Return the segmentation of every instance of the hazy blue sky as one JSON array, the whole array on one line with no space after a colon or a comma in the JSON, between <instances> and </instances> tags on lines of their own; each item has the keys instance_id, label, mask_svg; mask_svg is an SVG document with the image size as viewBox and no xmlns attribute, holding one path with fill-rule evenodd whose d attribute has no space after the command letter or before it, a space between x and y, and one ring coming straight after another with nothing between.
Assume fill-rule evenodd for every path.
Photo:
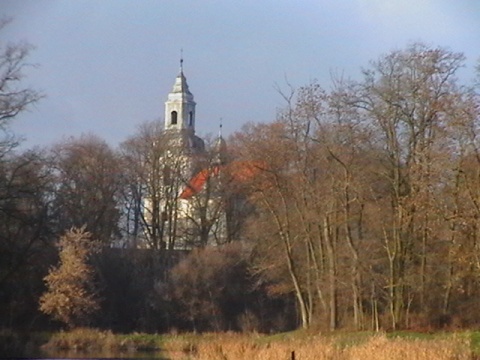
<instances>
[{"instance_id":1,"label":"hazy blue sky","mask_svg":"<svg viewBox=\"0 0 480 360\"><path fill-rule=\"evenodd\" d=\"M178 72L181 47L184 54L184 71L197 104L197 134L217 133L219 120L223 118L225 134L237 130L247 121L271 121L282 101L275 89L275 84L283 85L285 77L297 87L316 79L328 90L332 72L341 73L353 78L359 78L360 69L383 54L416 41L465 53L468 67L461 73L465 80L473 76L473 67L480 55L480 0L239 0L235 1L169 0L131 0L0 0L0 13L14 18L13 22L0 33L0 42L26 40L37 47L28 60L41 66L29 72L24 84L44 91L48 95L30 111L19 116L12 124L12 129L28 139L24 146L45 145L91 131L115 145L134 133L137 126L144 121L163 118L164 103Z\"/></svg>"}]
</instances>

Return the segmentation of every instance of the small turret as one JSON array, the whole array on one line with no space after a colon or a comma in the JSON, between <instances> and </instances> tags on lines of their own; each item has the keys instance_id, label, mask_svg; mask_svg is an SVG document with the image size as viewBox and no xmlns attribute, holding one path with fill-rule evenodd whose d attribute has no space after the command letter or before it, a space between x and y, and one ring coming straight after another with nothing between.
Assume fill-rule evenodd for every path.
<instances>
[{"instance_id":1,"label":"small turret","mask_svg":"<svg viewBox=\"0 0 480 360\"><path fill-rule=\"evenodd\" d=\"M219 130L219 132L214 146L215 156L215 162L218 164L225 164L227 161L227 145L222 135L222 119L220 119Z\"/></svg>"}]
</instances>

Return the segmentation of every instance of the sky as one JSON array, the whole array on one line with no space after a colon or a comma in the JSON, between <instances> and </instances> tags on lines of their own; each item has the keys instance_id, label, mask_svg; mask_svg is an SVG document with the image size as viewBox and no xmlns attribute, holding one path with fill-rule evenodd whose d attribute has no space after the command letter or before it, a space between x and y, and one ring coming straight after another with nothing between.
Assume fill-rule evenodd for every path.
<instances>
[{"instance_id":1,"label":"sky","mask_svg":"<svg viewBox=\"0 0 480 360\"><path fill-rule=\"evenodd\" d=\"M473 80L475 63L480 59L480 0L474 0L158 0L0 0L0 16L12 17L12 22L0 32L0 44L11 42L28 42L35 47L27 62L37 65L25 71L24 85L41 91L47 96L26 112L20 114L11 122L11 131L25 139L22 148L43 147L86 133L93 133L115 146L134 134L143 122L164 118L164 104L178 73L182 48L184 73L196 103L196 131L199 136L215 135L222 120L224 136L240 130L246 122L268 122L274 120L278 109L285 105L276 88L286 89L287 82L297 88L316 80L328 91L332 83L332 73L355 79L361 79L361 68L369 67L369 62L417 41L465 54L467 62L459 77L467 84Z\"/></svg>"}]
</instances>

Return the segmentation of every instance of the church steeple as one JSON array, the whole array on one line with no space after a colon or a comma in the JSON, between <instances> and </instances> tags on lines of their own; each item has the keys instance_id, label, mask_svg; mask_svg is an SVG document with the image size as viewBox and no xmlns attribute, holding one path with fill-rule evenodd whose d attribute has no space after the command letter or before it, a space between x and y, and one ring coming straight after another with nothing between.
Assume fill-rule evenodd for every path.
<instances>
[{"instance_id":1,"label":"church steeple","mask_svg":"<svg viewBox=\"0 0 480 360\"><path fill-rule=\"evenodd\" d=\"M215 144L215 162L220 165L221 165L225 164L227 160L226 155L227 157L227 146L225 141L222 135L222 118L220 118L219 129L218 135Z\"/></svg>"},{"instance_id":2,"label":"church steeple","mask_svg":"<svg viewBox=\"0 0 480 360\"><path fill-rule=\"evenodd\" d=\"M165 130L177 130L175 131L187 130L193 134L195 131L195 104L193 96L189 89L186 78L183 72L183 56L181 56L180 63L180 71L175 80L172 91L168 95L165 105Z\"/></svg>"}]
</instances>

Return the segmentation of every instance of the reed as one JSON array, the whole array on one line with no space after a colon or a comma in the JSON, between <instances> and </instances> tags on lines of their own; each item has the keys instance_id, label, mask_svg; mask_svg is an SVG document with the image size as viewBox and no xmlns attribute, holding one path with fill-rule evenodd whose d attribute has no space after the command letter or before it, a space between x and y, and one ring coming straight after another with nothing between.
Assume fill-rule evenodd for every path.
<instances>
[{"instance_id":1,"label":"reed","mask_svg":"<svg viewBox=\"0 0 480 360\"><path fill-rule=\"evenodd\" d=\"M95 329L85 328L79 328L69 331L63 331L53 334L47 343L42 346L43 349L72 350L86 352L92 352L97 351L110 350L118 347L119 343L118 339L111 331L99 331Z\"/></svg>"},{"instance_id":2,"label":"reed","mask_svg":"<svg viewBox=\"0 0 480 360\"><path fill-rule=\"evenodd\" d=\"M447 339L424 340L420 339L401 339L399 338L389 339L385 336L375 336L365 343L360 345L345 349L345 359L372 360L382 360L386 359L395 360L429 360L433 359L440 360L468 360L472 359L472 353L470 349L470 342L465 339L454 337Z\"/></svg>"},{"instance_id":3,"label":"reed","mask_svg":"<svg viewBox=\"0 0 480 360\"><path fill-rule=\"evenodd\" d=\"M374 336L361 343L353 344L345 347L335 342L335 337L312 336L300 339L285 339L269 342L260 341L256 337L241 335L220 335L213 341L199 341L195 347L195 351L189 354L192 359L201 360L205 359L214 360L239 360L243 359L264 360L291 360L293 351L296 360L404 360L408 359L419 360L463 360L472 359L469 340L460 338L439 339L431 340L405 339L396 338L390 339L383 335Z\"/></svg>"},{"instance_id":4,"label":"reed","mask_svg":"<svg viewBox=\"0 0 480 360\"><path fill-rule=\"evenodd\" d=\"M220 360L241 360L245 359L260 360L290 360L294 351L295 360L412 360L465 360L474 358L475 341L474 336L478 333L463 333L458 335L445 333L433 334L426 337L414 333L400 336L368 333L341 333L319 334L298 331L292 333L278 334L270 336L253 333L248 334L230 333L186 334L114 334L109 331L82 328L70 331L54 333L44 348L48 349L65 350L96 354L121 353L133 354L137 351L164 351L169 359ZM3 337L11 343L15 342L15 334L3 331Z\"/></svg>"}]
</instances>

